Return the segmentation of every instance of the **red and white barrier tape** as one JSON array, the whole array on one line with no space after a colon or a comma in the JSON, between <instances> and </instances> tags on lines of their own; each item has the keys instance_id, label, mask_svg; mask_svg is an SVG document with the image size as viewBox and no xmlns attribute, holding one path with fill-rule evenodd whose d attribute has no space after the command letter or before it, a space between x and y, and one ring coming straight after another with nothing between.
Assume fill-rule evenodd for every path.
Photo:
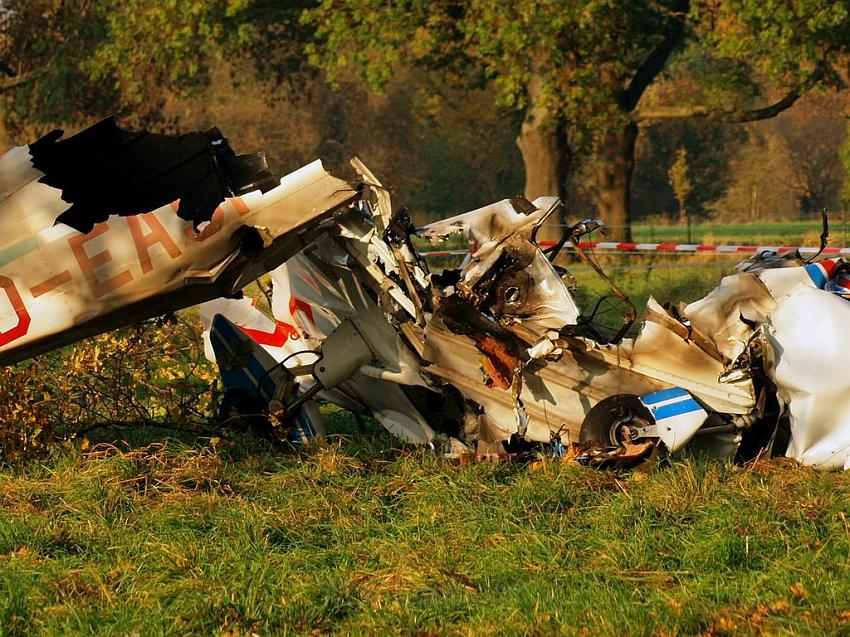
<instances>
[{"instance_id":1,"label":"red and white barrier tape","mask_svg":"<svg viewBox=\"0 0 850 637\"><path fill-rule=\"evenodd\" d=\"M818 252L818 247L726 245L681 244L665 243L604 242L582 242L578 245L583 249L590 249L604 251L629 252L666 252L700 254L723 254L727 253L746 254L756 254L766 251L782 254L798 251L802 254L814 254ZM443 257L469 254L469 250L456 249L452 250L421 252L420 255L427 257ZM850 255L850 247L826 247L821 254L835 256ZM540 241L539 246L544 247L555 245L554 241ZM571 243L567 242L565 247L572 247Z\"/></svg>"}]
</instances>

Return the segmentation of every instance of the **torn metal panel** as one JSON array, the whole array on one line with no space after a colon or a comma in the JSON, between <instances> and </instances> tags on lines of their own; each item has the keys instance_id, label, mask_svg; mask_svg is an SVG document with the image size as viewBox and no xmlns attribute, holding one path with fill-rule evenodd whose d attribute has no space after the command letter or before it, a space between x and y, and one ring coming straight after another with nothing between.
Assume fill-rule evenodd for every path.
<instances>
[{"instance_id":1,"label":"torn metal panel","mask_svg":"<svg viewBox=\"0 0 850 637\"><path fill-rule=\"evenodd\" d=\"M532 232L557 206L551 201L508 200L425 228L420 233L437 238L460 228L482 244L458 269L426 277L413 248L404 241L404 227L381 235L376 230L376 214L366 195L359 207L337 216L334 229L321 236L274 274L274 318L298 326L302 336L330 362L349 353L323 349L341 322L350 321L375 357L329 391L318 394L325 400L364 406L405 440L422 442L453 435L485 454L499 454L531 444L556 444L577 440L593 408L613 395L643 396L675 388L699 399L703 417L709 408L727 415L719 422L725 433L739 427L731 417L746 416L755 408L753 384L746 378L735 384L720 381L726 369L716 348L705 338L651 301L649 321L636 339L609 346L571 333L580 316L562 276L533 241ZM661 432L651 423L633 430L644 440L663 440L676 449L701 426L690 416ZM409 392L417 387L445 401L457 393L465 399L467 412L450 421L416 403ZM378 204L389 207L388 197Z\"/></svg>"},{"instance_id":2,"label":"torn metal panel","mask_svg":"<svg viewBox=\"0 0 850 637\"><path fill-rule=\"evenodd\" d=\"M365 165L358 157L354 157L351 161L352 166L357 172L364 184L369 186L370 189L374 194L376 201L375 205L371 208L373 222L376 230L379 235L383 235L390 226L392 215L392 209L391 198L389 192L377 178Z\"/></svg>"},{"instance_id":3,"label":"torn metal panel","mask_svg":"<svg viewBox=\"0 0 850 637\"><path fill-rule=\"evenodd\" d=\"M562 432L565 441L576 441L585 416L597 402L612 394L642 394L668 387L666 383L622 369L591 351L576 348L565 351L559 361L539 361L525 367L522 372L523 382L520 396L529 419L526 436L532 441L549 442L553 433ZM466 398L482 408L481 427L487 430L491 443L506 440L516 431L513 397L508 389L497 389L489 386L481 366L479 349L471 338L453 333L434 321L427 327L425 357L430 363L424 371L459 390Z\"/></svg>"},{"instance_id":4,"label":"torn metal panel","mask_svg":"<svg viewBox=\"0 0 850 637\"><path fill-rule=\"evenodd\" d=\"M706 335L722 355L725 363L729 364L740 356L746 347L752 334L752 324L762 324L775 307L776 303L769 289L757 274L744 273L725 277L721 280L720 284L705 297L686 306L682 311L682 315L702 334Z\"/></svg>"},{"instance_id":5,"label":"torn metal panel","mask_svg":"<svg viewBox=\"0 0 850 637\"><path fill-rule=\"evenodd\" d=\"M460 233L464 235L478 246L478 250L488 251L496 245L517 234L525 234L530 236L534 229L543 224L547 218L556 211L560 203L550 198L540 198L540 204L550 204L545 207L536 205L521 197L511 198L450 218L432 223L418 230L417 234L435 242L447 238L453 234Z\"/></svg>"},{"instance_id":6,"label":"torn metal panel","mask_svg":"<svg viewBox=\"0 0 850 637\"><path fill-rule=\"evenodd\" d=\"M445 296L456 294L466 303L488 315L531 346L552 332L556 333L565 326L577 324L579 311L561 276L532 239L532 234L561 204L545 199L538 200L542 204L549 204L546 209L521 198L507 200L443 221L430 224L417 232L421 236L437 241L459 231L465 233L477 248L463 264L458 281L440 292Z\"/></svg>"},{"instance_id":7,"label":"torn metal panel","mask_svg":"<svg viewBox=\"0 0 850 637\"><path fill-rule=\"evenodd\" d=\"M738 383L726 383L718 381L726 369L723 364L708 354L693 341L684 339L659 323L650 320L645 322L630 351L621 353L621 364L636 372L688 390L699 396L705 403L715 410L724 413L748 413L756 403L752 383L748 380ZM664 310L650 299L649 306L658 314Z\"/></svg>"},{"instance_id":8,"label":"torn metal panel","mask_svg":"<svg viewBox=\"0 0 850 637\"><path fill-rule=\"evenodd\" d=\"M97 333L235 292L259 275L272 270L319 234L321 223L359 197L357 190L326 172L318 161L282 178L279 185L265 192L257 190L216 203L210 221L196 231L191 223L176 215L177 202L143 214L109 218L84 234L64 224L52 225L67 207L61 191L40 181L42 173L33 167L30 154L23 149L15 149L0 159L5 197L0 203L0 316L0 364L9 364ZM55 169L63 152L51 157L51 171Z\"/></svg>"},{"instance_id":9,"label":"torn metal panel","mask_svg":"<svg viewBox=\"0 0 850 637\"><path fill-rule=\"evenodd\" d=\"M756 326L764 324L782 299L796 292L800 286L823 289L833 274L840 259L826 259L820 262L801 265L795 259L766 256L762 259L750 259L744 272L723 278L718 286L705 297L690 304L682 310L682 314L701 334L709 336L728 364L735 360L744 352ZM764 261L764 267L758 267Z\"/></svg>"},{"instance_id":10,"label":"torn metal panel","mask_svg":"<svg viewBox=\"0 0 850 637\"><path fill-rule=\"evenodd\" d=\"M358 203L341 214L299 254L274 272L273 318L297 329L298 335L272 356L291 365L292 374L314 383L294 403L307 395L371 413L403 440L420 443L439 441L460 457L518 458L542 444L553 450L581 440L579 456L591 464L622 466L688 448L728 457L770 446L783 404L788 406L793 440L787 454L803 462L825 466L847 466L850 453L850 428L835 379L822 380L805 355L824 346L823 334L833 334L831 343L841 341L838 326L850 318L845 300L822 289L845 290L829 280L845 266L831 259L809 264L766 258L763 267L753 258L739 274L727 277L708 296L679 310L666 310L650 297L645 320L636 337L607 342L587 326L567 287L563 270L556 268L534 241L534 231L558 206L557 200L508 200L422 228L419 233L436 241L458 231L472 239L473 251L458 268L430 274L409 239L409 219L392 212L389 195L363 164L355 164L367 185ZM295 349L304 342L331 367L327 370L295 368L303 357ZM818 338L799 336L808 306L818 317ZM832 371L838 364L829 358L844 355L840 347L818 355ZM234 309L258 313L243 304ZM250 331L248 316L241 324Z\"/></svg>"},{"instance_id":11,"label":"torn metal panel","mask_svg":"<svg viewBox=\"0 0 850 637\"><path fill-rule=\"evenodd\" d=\"M791 439L785 455L805 464L827 469L850 469L850 399L848 395L846 377L840 371L846 367L850 349L846 339L847 327L850 323L850 303L834 294L807 286L801 286L780 302L766 324L766 332L773 351L773 363L768 372L776 384L780 398L789 411Z\"/></svg>"},{"instance_id":12,"label":"torn metal panel","mask_svg":"<svg viewBox=\"0 0 850 637\"><path fill-rule=\"evenodd\" d=\"M279 419L267 419L257 416L268 409L273 415L297 401L298 384L289 369L281 365L252 337L222 315L217 313L207 331L206 338L217 361L225 385L230 391L221 404L218 417L222 421L230 420L240 412L247 414L258 433L266 434L274 440L279 440L284 430L288 441L301 445L324 434L324 425L315 403L309 399L303 401L293 418Z\"/></svg>"},{"instance_id":13,"label":"torn metal panel","mask_svg":"<svg viewBox=\"0 0 850 637\"><path fill-rule=\"evenodd\" d=\"M72 205L55 219L87 235L97 223L106 221L110 215L137 215L179 200L177 215L197 227L201 222L210 221L214 211L224 199L256 190L266 191L279 185L269 172L264 155L236 155L218 129L179 135L167 135L121 129L111 116L67 139L61 139L64 131L54 130L28 146L33 167L44 174L38 181L61 191L63 200Z\"/></svg>"},{"instance_id":14,"label":"torn metal panel","mask_svg":"<svg viewBox=\"0 0 850 637\"><path fill-rule=\"evenodd\" d=\"M427 420L405 392L404 387L420 387L425 389L426 384L420 373L419 360L380 309L356 271L340 265L334 258L324 259L334 253L322 250L299 255L273 272L275 316L284 320L289 319L318 346L343 319L353 320L375 355L375 362L364 366L336 390L370 411L387 429L405 441L423 444L432 441L436 433ZM331 402L338 402L333 394L319 394Z\"/></svg>"},{"instance_id":15,"label":"torn metal panel","mask_svg":"<svg viewBox=\"0 0 850 637\"><path fill-rule=\"evenodd\" d=\"M359 412L370 413L393 434L408 442L424 444L433 440L436 434L425 417L406 394L403 387L425 387L425 382L419 373L419 362L373 300L355 272L348 267L347 253L327 237L320 237L315 245L319 248L298 255L272 273L273 291L272 307L276 322L296 331L298 336L283 343L277 352L266 348L280 361L292 356L286 363L293 368L309 355L296 355L305 348L319 351L330 334L344 321L352 321L373 352L375 361L363 365L347 379L332 389L319 391L317 398ZM246 315L244 303L239 314L213 302L204 306L202 316L209 316L211 311L223 312L245 329L251 322L262 323L260 310L252 306ZM324 354L333 358L335 346Z\"/></svg>"}]
</instances>

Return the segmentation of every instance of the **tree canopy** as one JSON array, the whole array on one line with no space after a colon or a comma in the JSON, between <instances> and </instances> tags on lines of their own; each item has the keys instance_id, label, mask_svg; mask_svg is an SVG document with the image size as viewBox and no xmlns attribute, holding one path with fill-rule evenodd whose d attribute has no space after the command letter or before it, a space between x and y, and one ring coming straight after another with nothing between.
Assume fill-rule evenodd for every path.
<instances>
[{"instance_id":1,"label":"tree canopy","mask_svg":"<svg viewBox=\"0 0 850 637\"><path fill-rule=\"evenodd\" d=\"M376 0L322 0L304 16L316 29L316 39L307 47L312 60L333 74L362 72L377 90L397 68L409 64L447 70L447 77L460 66L478 69L498 86L500 100L528 113L519 141L526 161L527 180L534 170L565 170L576 150L589 143L595 147L600 211L616 224L628 221L630 183L638 123L650 120L700 117L739 123L775 116L815 86L841 86L841 67L850 48L850 13L847 1L669 0L555 0L548 2L496 2L492 0L435 3L416 0L389 3ZM658 102L646 98L650 89L666 82L690 82L689 98ZM523 149L523 134L542 136L543 140ZM543 165L533 159L547 153L564 156ZM567 181L564 173L542 181L548 186Z\"/></svg>"},{"instance_id":2,"label":"tree canopy","mask_svg":"<svg viewBox=\"0 0 850 637\"><path fill-rule=\"evenodd\" d=\"M401 70L422 68L450 85L491 83L498 103L523 113L517 139L525 167L527 195L567 194L566 185L577 158L592 163L596 174L596 198L602 217L618 226L629 220L631 183L639 125L656 120L704 118L724 123L740 123L776 116L813 88L843 87L850 42L850 2L843 0L555 0L528 2L484 0L312 0L178 0L109 2L105 0L7 0L0 10L0 69L6 77L0 88L11 92L6 115L33 126L76 121L114 111L144 123L155 119L167 94L191 94L208 86L216 60L246 61L261 73L253 81L287 82L308 72L306 62L322 69L333 82L360 75L378 92Z\"/></svg>"},{"instance_id":3,"label":"tree canopy","mask_svg":"<svg viewBox=\"0 0 850 637\"><path fill-rule=\"evenodd\" d=\"M316 27L315 40L306 46L313 62L328 70L332 77L344 73L363 73L378 91L397 69L411 65L454 70L461 65L475 65L495 82L502 102L522 109L534 99L562 112L574 124L598 129L611 126L617 115L636 110L646 89L664 73L680 78L686 75L699 84L706 102L640 110L634 115L638 119L693 116L724 118L753 118L757 114L746 112L752 101L775 87L786 88L790 100L817 83L841 84L840 66L849 47L850 5L845 1L764 2L753 0L669 0L661 1L605 0L533 2L499 2L484 0L453 2L354 0L321 0L315 8L306 10L303 19ZM540 79L539 95L528 95L533 78Z\"/></svg>"},{"instance_id":4,"label":"tree canopy","mask_svg":"<svg viewBox=\"0 0 850 637\"><path fill-rule=\"evenodd\" d=\"M11 110L30 124L69 123L114 112L143 121L155 118L166 94L190 95L209 84L211 66L220 59L249 59L257 70L277 80L303 65L306 28L298 20L305 3L296 1L282 3L271 0L162 0L154 3L143 0L128 0L118 3L107 0L7 0L0 11L0 55L7 77L5 87L15 91Z\"/></svg>"}]
</instances>

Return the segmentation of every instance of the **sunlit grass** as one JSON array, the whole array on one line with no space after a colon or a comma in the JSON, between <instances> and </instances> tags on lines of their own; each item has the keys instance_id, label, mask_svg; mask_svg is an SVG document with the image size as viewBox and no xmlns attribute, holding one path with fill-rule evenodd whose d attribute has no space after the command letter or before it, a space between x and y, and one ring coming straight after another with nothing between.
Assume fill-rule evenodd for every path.
<instances>
[{"instance_id":1,"label":"sunlit grass","mask_svg":"<svg viewBox=\"0 0 850 637\"><path fill-rule=\"evenodd\" d=\"M333 439L297 457L277 454L259 445L226 450L174 442L130 451L104 447L85 454L67 449L48 462L0 472L0 633L5 634L340 634L669 634L842 633L850 620L850 530L846 519L850 474L819 473L774 460L746 470L718 462L682 462L649 474L601 474L564 462L546 462L536 467L483 464L462 469L426 451L399 450L389 438L368 433L357 442Z\"/></svg>"}]
</instances>

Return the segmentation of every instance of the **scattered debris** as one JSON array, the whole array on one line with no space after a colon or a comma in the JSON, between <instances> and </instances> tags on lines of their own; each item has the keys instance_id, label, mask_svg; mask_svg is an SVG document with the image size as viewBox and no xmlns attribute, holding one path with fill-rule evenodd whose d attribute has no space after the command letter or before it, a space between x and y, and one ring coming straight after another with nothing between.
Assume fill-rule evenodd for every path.
<instances>
[{"instance_id":1,"label":"scattered debris","mask_svg":"<svg viewBox=\"0 0 850 637\"><path fill-rule=\"evenodd\" d=\"M812 273L831 266L829 260L807 265L792 256L764 255L747 266L750 271L728 277L707 298L684 307L664 309L651 298L636 338L624 337L636 314L630 304L614 337L602 338L591 317L581 313L570 293L571 276L552 262L563 245L602 225L588 219L568 229L563 242L544 253L533 240L537 228L560 207L556 199L510 199L415 230L407 223L396 223L388 194L371 173L364 177L363 197L337 218L335 227L272 273L274 318L292 338L274 351L278 364L290 366L300 387L316 388L316 363L303 367L304 347L333 367L349 358L342 347L327 348L328 339L351 321L374 357L335 386L318 388L310 397L373 415L392 432L407 442L434 445L464 463L492 459L514 460L564 454L571 446L576 459L589 465L625 467L684 450L747 460L769 447L777 453L778 431L787 421L771 364L765 362L769 319L777 304L772 294L787 293L798 284L813 285ZM459 267L432 273L409 239L412 233L438 243L460 232L474 247ZM209 327L216 312L248 327L237 311L245 302L217 301L201 311ZM783 265L785 284L766 284ZM626 298L612 283L612 294ZM254 306L248 313L263 316Z\"/></svg>"}]
</instances>

